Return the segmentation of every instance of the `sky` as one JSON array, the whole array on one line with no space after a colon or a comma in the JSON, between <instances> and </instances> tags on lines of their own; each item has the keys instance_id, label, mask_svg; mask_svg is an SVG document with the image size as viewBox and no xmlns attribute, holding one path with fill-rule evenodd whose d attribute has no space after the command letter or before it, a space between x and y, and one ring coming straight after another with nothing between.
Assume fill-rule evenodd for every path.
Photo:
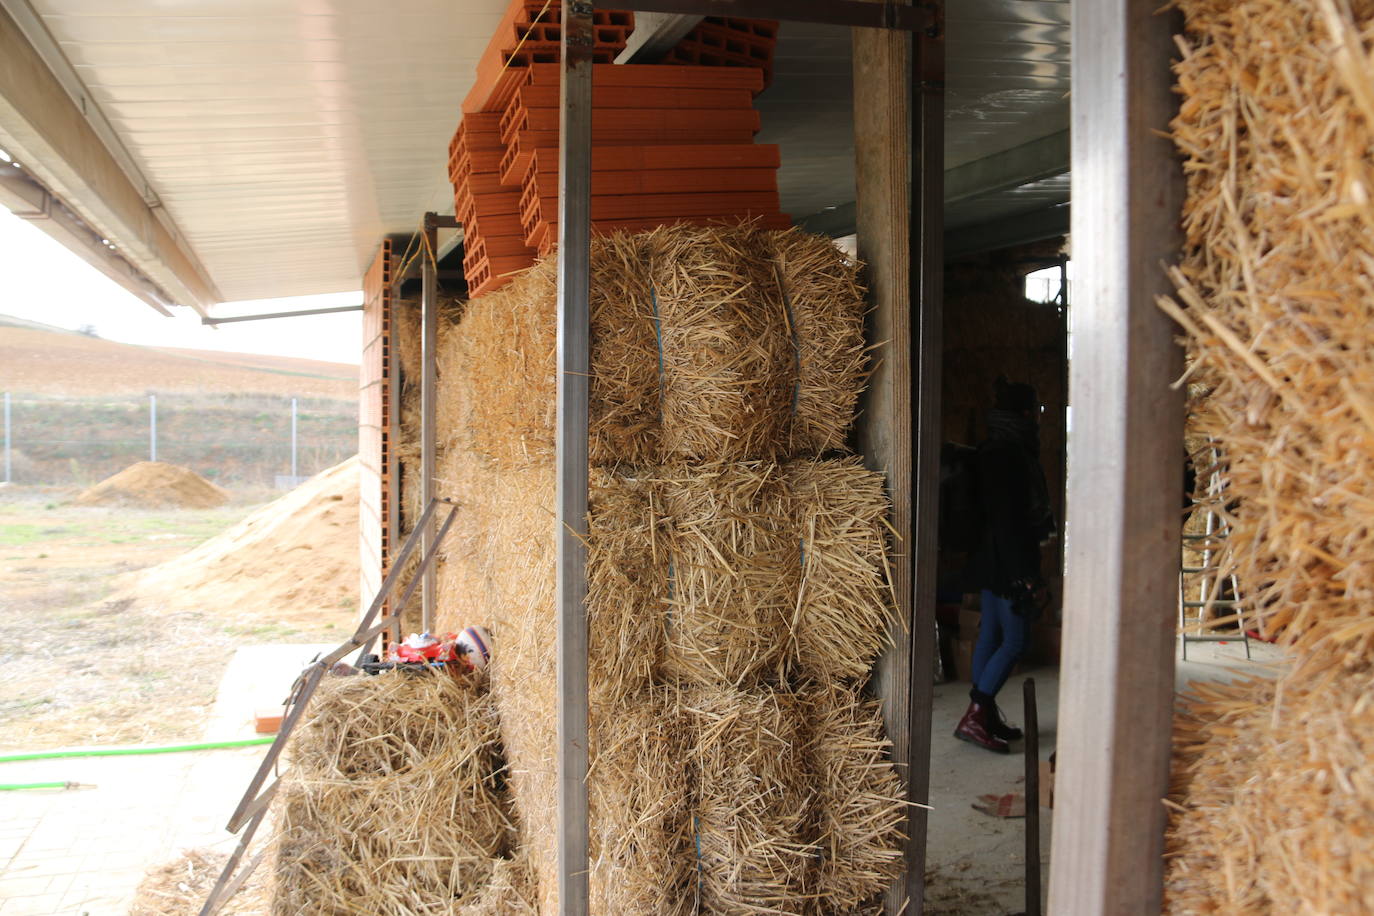
<instances>
[{"instance_id":1,"label":"sky","mask_svg":"<svg viewBox=\"0 0 1374 916\"><path fill-rule=\"evenodd\" d=\"M356 364L359 360L361 342L361 312L237 323L213 328L201 325L199 315L189 308L173 309L173 318L166 317L123 289L27 221L0 207L0 313L73 330L91 326L101 338L142 345L278 355ZM227 303L212 309L216 317L361 304L361 291L345 293Z\"/></svg>"}]
</instances>

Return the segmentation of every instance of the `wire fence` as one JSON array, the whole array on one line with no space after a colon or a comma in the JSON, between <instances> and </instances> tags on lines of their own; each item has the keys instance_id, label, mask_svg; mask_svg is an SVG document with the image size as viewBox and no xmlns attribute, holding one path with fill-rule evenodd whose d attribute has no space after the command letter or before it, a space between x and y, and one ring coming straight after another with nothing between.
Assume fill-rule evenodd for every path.
<instances>
[{"instance_id":1,"label":"wire fence","mask_svg":"<svg viewBox=\"0 0 1374 916\"><path fill-rule=\"evenodd\" d=\"M192 395L151 392L98 398L3 394L3 480L21 485L90 485L139 461L155 460L185 466L212 481L228 487L288 486L356 454L358 442L356 401L252 395Z\"/></svg>"}]
</instances>

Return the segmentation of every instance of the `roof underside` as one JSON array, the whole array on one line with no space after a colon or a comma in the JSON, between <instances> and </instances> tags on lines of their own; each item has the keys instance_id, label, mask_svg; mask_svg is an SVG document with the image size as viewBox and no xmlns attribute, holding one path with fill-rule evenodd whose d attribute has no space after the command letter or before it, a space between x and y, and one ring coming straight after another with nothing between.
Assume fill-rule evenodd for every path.
<instances>
[{"instance_id":1,"label":"roof underside","mask_svg":"<svg viewBox=\"0 0 1374 916\"><path fill-rule=\"evenodd\" d=\"M504 0L186 0L29 0L110 126L131 162L226 301L352 290L383 235L414 230L423 211L452 212L452 194L445 175L446 149L478 58L507 4ZM977 223L1067 200L1067 182L1033 170L1021 176L1019 148L1068 129L1068 0L964 0L949 4L947 154L951 170L1000 154L1004 168L950 204L951 225ZM781 30L774 84L758 101L765 127L759 141L782 143L784 165L780 175L783 208L799 219L854 200L849 39L846 30L788 23ZM1066 154L1051 173L1067 169Z\"/></svg>"}]
</instances>

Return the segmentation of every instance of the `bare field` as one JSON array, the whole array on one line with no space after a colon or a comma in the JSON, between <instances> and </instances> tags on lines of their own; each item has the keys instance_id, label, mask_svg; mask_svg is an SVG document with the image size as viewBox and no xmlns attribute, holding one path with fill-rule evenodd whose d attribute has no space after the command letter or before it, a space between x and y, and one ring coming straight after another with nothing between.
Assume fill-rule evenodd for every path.
<instances>
[{"instance_id":1,"label":"bare field","mask_svg":"<svg viewBox=\"0 0 1374 916\"><path fill-rule=\"evenodd\" d=\"M357 398L358 368L354 365L257 355L146 347L109 341L72 332L12 326L0 315L0 391L73 396L107 396L155 392L261 394L351 400Z\"/></svg>"},{"instance_id":2,"label":"bare field","mask_svg":"<svg viewBox=\"0 0 1374 916\"><path fill-rule=\"evenodd\" d=\"M353 617L353 608L340 608L323 618L246 619L237 608L207 607L170 613L130 592L130 573L162 562L227 529L253 509L241 502L213 510L143 511L66 506L74 489L0 487L0 750L28 750L85 744L159 743L198 739L225 663L238 645L272 642L341 642Z\"/></svg>"}]
</instances>

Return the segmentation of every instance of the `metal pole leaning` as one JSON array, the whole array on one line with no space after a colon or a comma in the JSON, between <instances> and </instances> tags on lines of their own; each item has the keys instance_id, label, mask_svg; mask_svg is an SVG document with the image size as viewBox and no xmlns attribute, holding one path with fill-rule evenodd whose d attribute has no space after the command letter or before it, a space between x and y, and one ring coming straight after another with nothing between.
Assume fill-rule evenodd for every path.
<instances>
[{"instance_id":1,"label":"metal pole leaning","mask_svg":"<svg viewBox=\"0 0 1374 916\"><path fill-rule=\"evenodd\" d=\"M3 398L4 448L5 483L12 483L12 449L11 426L11 396L9 392L5 392Z\"/></svg>"},{"instance_id":2,"label":"metal pole leaning","mask_svg":"<svg viewBox=\"0 0 1374 916\"><path fill-rule=\"evenodd\" d=\"M583 0L565 0L562 9L559 157L559 220L557 368L556 378L557 438L557 489L556 504L558 744L557 749L558 818L558 884L562 916L586 916L589 910L588 855L588 642L586 608L586 545L589 468L588 439L589 399L591 129L593 65L592 4Z\"/></svg>"}]
</instances>

